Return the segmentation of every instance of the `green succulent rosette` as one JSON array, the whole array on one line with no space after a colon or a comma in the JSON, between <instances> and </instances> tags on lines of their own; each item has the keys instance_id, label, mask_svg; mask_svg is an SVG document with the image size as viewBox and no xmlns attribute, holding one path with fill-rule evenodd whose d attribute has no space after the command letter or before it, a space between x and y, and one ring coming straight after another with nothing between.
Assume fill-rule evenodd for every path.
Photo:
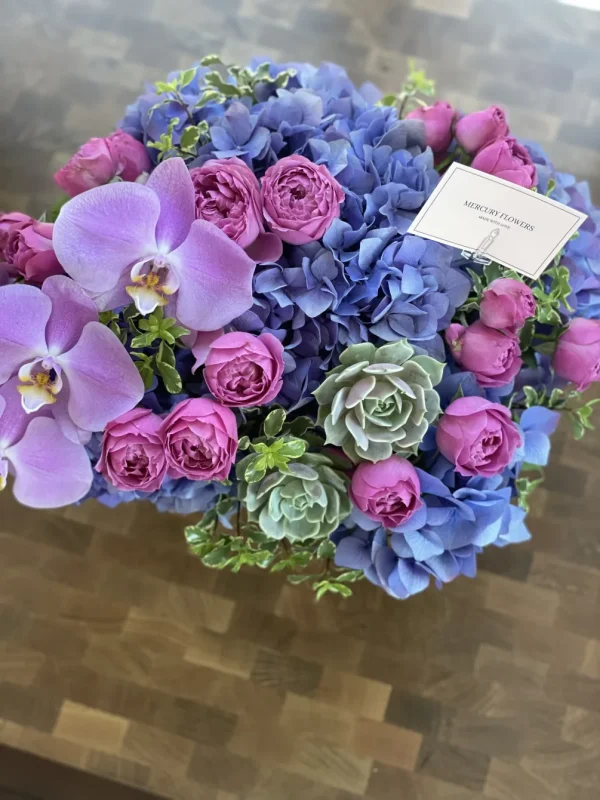
<instances>
[{"instance_id":1,"label":"green succulent rosette","mask_svg":"<svg viewBox=\"0 0 600 800\"><path fill-rule=\"evenodd\" d=\"M239 498L246 506L249 521L257 523L267 537L278 540L285 538L292 542L324 538L334 531L351 512L351 502L348 495L349 480L343 473L333 468L332 460L323 454L306 453L283 468L272 471L259 481L248 483L245 478L246 469L254 456L248 456L238 463L237 468Z\"/></svg>"},{"instance_id":2,"label":"green succulent rosette","mask_svg":"<svg viewBox=\"0 0 600 800\"><path fill-rule=\"evenodd\" d=\"M388 458L394 452L405 456L414 454L430 426L440 414L440 398L434 387L441 381L444 364L426 355L416 355L413 347L404 339L378 348L370 343L352 345L340 355L340 365L328 373L324 383L313 393L319 405L318 424L324 428L328 443L342 447L347 456L354 462L367 461L375 462Z\"/></svg>"}]
</instances>

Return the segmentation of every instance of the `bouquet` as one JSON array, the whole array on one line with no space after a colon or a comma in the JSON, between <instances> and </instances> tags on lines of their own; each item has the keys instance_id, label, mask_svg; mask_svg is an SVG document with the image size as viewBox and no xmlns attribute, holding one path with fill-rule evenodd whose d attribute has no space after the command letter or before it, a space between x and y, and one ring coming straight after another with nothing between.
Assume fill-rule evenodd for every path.
<instances>
[{"instance_id":1,"label":"bouquet","mask_svg":"<svg viewBox=\"0 0 600 800\"><path fill-rule=\"evenodd\" d=\"M445 102L427 103L435 87L414 65L399 94L383 96L371 83L357 89L340 66L257 61L242 69L212 56L145 89L109 137L90 139L54 177L65 194L39 221L19 212L0 215L0 489L13 474L12 490L21 504L47 509L95 498L108 506L147 499L163 511L198 515L185 531L188 545L204 564L214 568L287 570L292 583L310 582L318 597L328 592L349 596L353 582L364 578L401 599L464 575L475 576L477 555L487 546L502 547L531 538L524 522L532 490L541 482L560 411L570 416L577 439L591 426L592 401L583 403L580 394L600 376L600 211L592 205L587 185L556 171L539 146L515 138L500 107L463 115ZM410 224L451 163L458 162L548 196L589 215L581 229L536 281L493 263L478 264L456 249L408 234Z\"/></svg>"}]
</instances>

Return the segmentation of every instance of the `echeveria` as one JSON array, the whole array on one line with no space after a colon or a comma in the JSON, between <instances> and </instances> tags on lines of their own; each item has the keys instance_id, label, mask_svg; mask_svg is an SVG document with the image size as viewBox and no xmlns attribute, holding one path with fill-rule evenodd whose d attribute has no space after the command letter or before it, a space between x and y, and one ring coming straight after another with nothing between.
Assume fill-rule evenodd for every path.
<instances>
[{"instance_id":1,"label":"echeveria","mask_svg":"<svg viewBox=\"0 0 600 800\"><path fill-rule=\"evenodd\" d=\"M340 365L327 374L326 381L313 393L319 404L318 424L324 426L328 443L340 446L353 461L378 461L388 458L395 452L402 454L414 453L430 425L437 417L440 411L439 396L433 387L440 382L444 365L428 356L414 354L414 349L405 339L377 348L371 343L352 345L340 355Z\"/></svg>"},{"instance_id":2,"label":"echeveria","mask_svg":"<svg viewBox=\"0 0 600 800\"><path fill-rule=\"evenodd\" d=\"M305 453L302 457L289 463L286 471L272 471L259 482L247 483L244 479L245 470L253 456L248 456L239 463L237 469L240 497L246 506L249 520L256 522L268 537L279 540L285 538L291 541L324 538L334 531L351 512L351 504L348 494L349 481L344 474L334 469L332 461L323 454Z\"/></svg>"},{"instance_id":3,"label":"echeveria","mask_svg":"<svg viewBox=\"0 0 600 800\"><path fill-rule=\"evenodd\" d=\"M91 295L101 310L117 308L134 301L141 314L149 314L159 306L172 305L174 313L182 324L195 330L207 331L217 329L251 307L254 262L216 226L195 217L194 186L183 159L173 158L165 161L156 168L145 185L123 182L100 186L76 196L63 207L54 228L54 245L57 256L65 271Z\"/></svg>"}]
</instances>

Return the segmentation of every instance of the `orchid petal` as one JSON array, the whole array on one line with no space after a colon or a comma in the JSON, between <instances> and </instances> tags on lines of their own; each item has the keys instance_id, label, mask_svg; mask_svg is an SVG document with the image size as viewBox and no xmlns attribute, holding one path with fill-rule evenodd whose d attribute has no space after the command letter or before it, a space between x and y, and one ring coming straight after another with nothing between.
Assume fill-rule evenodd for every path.
<instances>
[{"instance_id":1,"label":"orchid petal","mask_svg":"<svg viewBox=\"0 0 600 800\"><path fill-rule=\"evenodd\" d=\"M255 264L238 245L233 242L216 226L201 220L196 220L192 225L189 235L183 244L168 257L180 280L180 288L177 294L177 318L181 324L199 331L210 331L222 327L251 307L253 303L252 290L252 280Z\"/></svg>"},{"instance_id":2,"label":"orchid petal","mask_svg":"<svg viewBox=\"0 0 600 800\"><path fill-rule=\"evenodd\" d=\"M57 355L71 349L77 342L86 323L98 320L98 312L94 302L79 285L66 276L58 275L47 278L43 285L42 291L52 301L52 311L46 327L46 339L50 355Z\"/></svg>"},{"instance_id":3,"label":"orchid petal","mask_svg":"<svg viewBox=\"0 0 600 800\"><path fill-rule=\"evenodd\" d=\"M191 351L195 358L195 362L191 372L195 372L198 368L204 364L212 343L222 336L224 332L223 328L214 331L198 332L195 334L195 338L191 344Z\"/></svg>"},{"instance_id":4,"label":"orchid petal","mask_svg":"<svg viewBox=\"0 0 600 800\"><path fill-rule=\"evenodd\" d=\"M10 446L22 438L29 422L35 417L52 415L48 408L30 415L22 408L21 396L18 390L19 380L15 376L0 388L0 451Z\"/></svg>"},{"instance_id":5,"label":"orchid petal","mask_svg":"<svg viewBox=\"0 0 600 800\"><path fill-rule=\"evenodd\" d=\"M72 421L79 427L89 431L102 431L108 422L135 407L144 395L143 382L133 362L117 337L106 327L96 322L87 323L77 344L68 352L57 359L67 377L70 395L68 409Z\"/></svg>"},{"instance_id":6,"label":"orchid petal","mask_svg":"<svg viewBox=\"0 0 600 800\"><path fill-rule=\"evenodd\" d=\"M110 290L118 283L123 271L142 258L155 255L157 251L155 232L160 212L159 197L146 186L130 182L120 182L93 188L76 196L63 206L53 229L53 244L58 259L65 271L90 293L101 293Z\"/></svg>"},{"instance_id":7,"label":"orchid petal","mask_svg":"<svg viewBox=\"0 0 600 800\"><path fill-rule=\"evenodd\" d=\"M156 226L155 234L159 252L166 254L177 248L185 241L195 217L195 197L193 184L188 170L182 158L170 158L159 164L150 176L145 186L156 194L160 203L160 213Z\"/></svg>"},{"instance_id":8,"label":"orchid petal","mask_svg":"<svg viewBox=\"0 0 600 800\"><path fill-rule=\"evenodd\" d=\"M64 436L71 441L77 444L86 444L91 440L92 433L81 428L74 424L69 415L68 407L70 395L68 385L65 385L59 396L57 398L57 402L51 407L51 413L58 424Z\"/></svg>"},{"instance_id":9,"label":"orchid petal","mask_svg":"<svg viewBox=\"0 0 600 800\"><path fill-rule=\"evenodd\" d=\"M281 239L271 232L260 233L256 239L250 245L245 248L246 253L251 259L257 263L270 263L277 262L281 256L283 251L283 247Z\"/></svg>"},{"instance_id":10,"label":"orchid petal","mask_svg":"<svg viewBox=\"0 0 600 800\"><path fill-rule=\"evenodd\" d=\"M0 288L0 384L6 382L17 369L24 363L47 353L45 333L47 323L52 310L52 302L40 290L32 286L18 285L14 284Z\"/></svg>"},{"instance_id":11,"label":"orchid petal","mask_svg":"<svg viewBox=\"0 0 600 800\"><path fill-rule=\"evenodd\" d=\"M137 309L141 315L145 316L152 313L158 307L167 305L168 299L163 295L154 289L144 285L127 285L126 290L127 294L133 301Z\"/></svg>"},{"instance_id":12,"label":"orchid petal","mask_svg":"<svg viewBox=\"0 0 600 800\"><path fill-rule=\"evenodd\" d=\"M20 503L35 508L54 508L75 503L88 493L92 483L93 475L90 460L83 445L77 445L65 438L55 420L46 418L35 418L29 422L23 438L5 451L5 456L11 463L15 474L14 495Z\"/></svg>"},{"instance_id":13,"label":"orchid petal","mask_svg":"<svg viewBox=\"0 0 600 800\"><path fill-rule=\"evenodd\" d=\"M47 385L43 386L38 384L31 383L26 385L19 385L17 388L20 395L23 409L29 414L36 412L45 405L50 405L56 403L56 398Z\"/></svg>"}]
</instances>

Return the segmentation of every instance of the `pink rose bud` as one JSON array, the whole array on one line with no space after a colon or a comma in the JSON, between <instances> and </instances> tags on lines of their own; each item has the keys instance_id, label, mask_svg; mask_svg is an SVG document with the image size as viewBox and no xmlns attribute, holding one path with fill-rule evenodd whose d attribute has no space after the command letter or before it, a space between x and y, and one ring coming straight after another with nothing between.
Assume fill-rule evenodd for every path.
<instances>
[{"instance_id":1,"label":"pink rose bud","mask_svg":"<svg viewBox=\"0 0 600 800\"><path fill-rule=\"evenodd\" d=\"M515 452L522 442L520 433L511 418L510 411L504 406L479 397L465 397L452 401L439 421L436 433L437 446L443 456L455 465L456 472L466 477L471 476L492 477L502 472L511 462Z\"/></svg>"},{"instance_id":2,"label":"pink rose bud","mask_svg":"<svg viewBox=\"0 0 600 800\"><path fill-rule=\"evenodd\" d=\"M65 274L54 252L52 241L53 224L32 220L27 224L13 229L9 236L4 252L7 263L15 268L27 281L38 284L42 284L44 280L52 275Z\"/></svg>"},{"instance_id":3,"label":"pink rose bud","mask_svg":"<svg viewBox=\"0 0 600 800\"><path fill-rule=\"evenodd\" d=\"M449 326L445 333L446 340L457 363L467 370L472 372L480 385L486 387L497 387L506 385L519 373L522 363L519 339L515 335L503 333L487 326L478 320L467 328L455 323Z\"/></svg>"},{"instance_id":4,"label":"pink rose bud","mask_svg":"<svg viewBox=\"0 0 600 800\"><path fill-rule=\"evenodd\" d=\"M123 181L134 182L142 173L150 171L152 166L145 145L126 132L118 130L106 137L106 141L115 169L115 176L120 177Z\"/></svg>"},{"instance_id":5,"label":"pink rose bud","mask_svg":"<svg viewBox=\"0 0 600 800\"><path fill-rule=\"evenodd\" d=\"M10 236L14 232L16 232L35 221L33 218L20 212L11 212L13 213L0 214L0 263L8 261L6 250Z\"/></svg>"},{"instance_id":6,"label":"pink rose bud","mask_svg":"<svg viewBox=\"0 0 600 800\"><path fill-rule=\"evenodd\" d=\"M442 153L448 150L453 137L453 133L452 129L455 116L455 112L451 105L446 102L438 101L432 106L414 109L406 115L406 119L415 119L424 121L426 142L434 153Z\"/></svg>"},{"instance_id":7,"label":"pink rose bud","mask_svg":"<svg viewBox=\"0 0 600 800\"><path fill-rule=\"evenodd\" d=\"M350 497L357 508L370 518L381 523L385 528L395 528L408 520L423 504L420 498L420 484L418 473L409 461L397 455L393 455L386 459L375 463L365 462L359 465L352 475Z\"/></svg>"},{"instance_id":8,"label":"pink rose bud","mask_svg":"<svg viewBox=\"0 0 600 800\"><path fill-rule=\"evenodd\" d=\"M293 155L281 159L267 170L262 180L262 192L265 218L273 232L277 234L282 241L298 245L305 244L320 239L328 229L334 220L340 216L340 207L345 198L344 190L323 165L317 165L300 155Z\"/></svg>"},{"instance_id":9,"label":"pink rose bud","mask_svg":"<svg viewBox=\"0 0 600 800\"><path fill-rule=\"evenodd\" d=\"M591 383L600 381L600 320L576 317L572 320L568 328L560 337L553 358L552 364L557 376L571 382L575 383L578 391L585 391Z\"/></svg>"},{"instance_id":10,"label":"pink rose bud","mask_svg":"<svg viewBox=\"0 0 600 800\"><path fill-rule=\"evenodd\" d=\"M284 366L283 353L283 346L276 337L268 333L257 336L241 332L233 332L222 335L211 344L205 363L204 376L207 385L212 394L225 406L248 407L264 405L274 400L281 389Z\"/></svg>"},{"instance_id":11,"label":"pink rose bud","mask_svg":"<svg viewBox=\"0 0 600 800\"><path fill-rule=\"evenodd\" d=\"M458 142L467 153L474 154L490 143L497 139L505 139L509 133L509 129L504 111L499 106L491 106L484 110L465 115L455 125L455 135Z\"/></svg>"},{"instance_id":12,"label":"pink rose bud","mask_svg":"<svg viewBox=\"0 0 600 800\"><path fill-rule=\"evenodd\" d=\"M256 261L276 261L281 257L282 249L281 239L273 234L265 232L263 213L263 203L259 183L252 170L240 159L235 157L226 159L214 159L207 162L201 167L190 170L195 193L196 218L201 219L214 224L241 247L248 250L248 255Z\"/></svg>"},{"instance_id":13,"label":"pink rose bud","mask_svg":"<svg viewBox=\"0 0 600 800\"><path fill-rule=\"evenodd\" d=\"M536 168L527 149L513 138L503 138L496 140L479 151L471 164L473 168L526 188L530 188L537 185L537 173Z\"/></svg>"},{"instance_id":14,"label":"pink rose bud","mask_svg":"<svg viewBox=\"0 0 600 800\"><path fill-rule=\"evenodd\" d=\"M150 161L144 145L123 131L118 131L105 138L92 138L77 151L63 168L55 174L54 178L59 187L72 197L92 188L103 185L118 176L127 181L134 181L141 173L150 169Z\"/></svg>"},{"instance_id":15,"label":"pink rose bud","mask_svg":"<svg viewBox=\"0 0 600 800\"><path fill-rule=\"evenodd\" d=\"M232 411L207 398L193 398L179 403L164 420L161 430L164 439L166 456L170 475L174 477L183 477L193 480L226 480L229 474L237 452L238 437L236 418Z\"/></svg>"},{"instance_id":16,"label":"pink rose bud","mask_svg":"<svg viewBox=\"0 0 600 800\"><path fill-rule=\"evenodd\" d=\"M107 425L103 435L101 456L96 466L96 470L104 475L107 480L120 490L153 492L160 488L166 473L167 465L161 431L162 419L148 409L136 408L121 416Z\"/></svg>"},{"instance_id":17,"label":"pink rose bud","mask_svg":"<svg viewBox=\"0 0 600 800\"><path fill-rule=\"evenodd\" d=\"M480 319L488 327L506 331L515 335L522 328L526 320L534 316L536 312L536 302L530 288L521 281L509 278L500 278L493 281L483 293L480 309Z\"/></svg>"}]
</instances>

